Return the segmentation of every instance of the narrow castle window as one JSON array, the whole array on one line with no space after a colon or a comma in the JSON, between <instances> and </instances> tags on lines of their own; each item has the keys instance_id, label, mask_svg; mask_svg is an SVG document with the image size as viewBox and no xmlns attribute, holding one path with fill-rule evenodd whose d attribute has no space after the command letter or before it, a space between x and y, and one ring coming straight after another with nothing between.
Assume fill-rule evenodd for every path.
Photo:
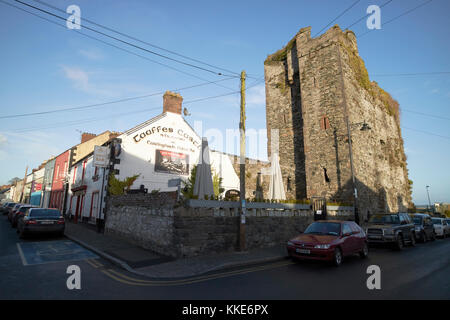
<instances>
[{"instance_id":1,"label":"narrow castle window","mask_svg":"<svg viewBox=\"0 0 450 320\"><path fill-rule=\"evenodd\" d=\"M326 130L330 128L330 125L328 117L324 116L323 116L320 122L320 125L322 129Z\"/></svg>"},{"instance_id":2,"label":"narrow castle window","mask_svg":"<svg viewBox=\"0 0 450 320\"><path fill-rule=\"evenodd\" d=\"M331 182L330 181L330 180L327 174L327 169L325 168L323 168L325 181L327 183Z\"/></svg>"}]
</instances>

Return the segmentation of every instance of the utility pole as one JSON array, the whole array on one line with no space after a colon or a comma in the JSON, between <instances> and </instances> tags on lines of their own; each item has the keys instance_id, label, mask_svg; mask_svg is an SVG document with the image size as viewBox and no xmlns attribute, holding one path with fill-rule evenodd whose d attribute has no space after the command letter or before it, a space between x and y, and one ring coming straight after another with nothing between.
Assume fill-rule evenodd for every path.
<instances>
[{"instance_id":1,"label":"utility pole","mask_svg":"<svg viewBox=\"0 0 450 320\"><path fill-rule=\"evenodd\" d=\"M246 219L245 215L246 211L245 195L245 145L245 122L246 118L245 113L245 81L246 75L245 71L242 71L240 79L241 81L241 86L240 121L239 125L240 133L240 210L240 236L239 247L240 251L246 251L246 240L245 227Z\"/></svg>"},{"instance_id":2,"label":"utility pole","mask_svg":"<svg viewBox=\"0 0 450 320\"><path fill-rule=\"evenodd\" d=\"M429 210L433 212L434 215L434 207L432 211L431 204L429 193L429 187L427 184L426 188L428 197L429 206Z\"/></svg>"},{"instance_id":3,"label":"utility pole","mask_svg":"<svg viewBox=\"0 0 450 320\"><path fill-rule=\"evenodd\" d=\"M20 203L22 203L24 192L25 187L26 183L27 177L28 166L26 166L25 176L24 176L22 188L20 197L19 202Z\"/></svg>"}]
</instances>

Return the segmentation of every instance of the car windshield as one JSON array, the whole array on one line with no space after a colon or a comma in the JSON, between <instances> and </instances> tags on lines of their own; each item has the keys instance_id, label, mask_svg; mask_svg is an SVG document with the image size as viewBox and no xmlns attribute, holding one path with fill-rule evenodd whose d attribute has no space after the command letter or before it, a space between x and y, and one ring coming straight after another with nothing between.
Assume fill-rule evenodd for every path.
<instances>
[{"instance_id":1,"label":"car windshield","mask_svg":"<svg viewBox=\"0 0 450 320\"><path fill-rule=\"evenodd\" d=\"M398 224L400 223L399 216L397 215L375 215L374 217L373 215L369 221L370 223L381 224Z\"/></svg>"},{"instance_id":2,"label":"car windshield","mask_svg":"<svg viewBox=\"0 0 450 320\"><path fill-rule=\"evenodd\" d=\"M34 209L36 210L31 210L29 215L31 216L29 217L57 217L61 216L61 214L59 210L51 209L37 209L39 210Z\"/></svg>"},{"instance_id":3,"label":"car windshield","mask_svg":"<svg viewBox=\"0 0 450 320\"><path fill-rule=\"evenodd\" d=\"M10 203L10 205L9 203L7 207L9 207L10 208L15 206L15 203Z\"/></svg>"},{"instance_id":4,"label":"car windshield","mask_svg":"<svg viewBox=\"0 0 450 320\"><path fill-rule=\"evenodd\" d=\"M421 225L422 223L422 218L420 217L413 217L414 224L417 225Z\"/></svg>"},{"instance_id":5,"label":"car windshield","mask_svg":"<svg viewBox=\"0 0 450 320\"><path fill-rule=\"evenodd\" d=\"M317 234L330 235L334 235L339 236L341 227L340 223L329 223L319 222L315 222L308 226L304 233L307 234Z\"/></svg>"},{"instance_id":6,"label":"car windshield","mask_svg":"<svg viewBox=\"0 0 450 320\"><path fill-rule=\"evenodd\" d=\"M441 219L433 218L432 220L434 225L435 224L441 225L442 224L442 220Z\"/></svg>"},{"instance_id":7,"label":"car windshield","mask_svg":"<svg viewBox=\"0 0 450 320\"><path fill-rule=\"evenodd\" d=\"M27 207L23 206L19 209L20 212L24 212L29 208L31 207Z\"/></svg>"}]
</instances>

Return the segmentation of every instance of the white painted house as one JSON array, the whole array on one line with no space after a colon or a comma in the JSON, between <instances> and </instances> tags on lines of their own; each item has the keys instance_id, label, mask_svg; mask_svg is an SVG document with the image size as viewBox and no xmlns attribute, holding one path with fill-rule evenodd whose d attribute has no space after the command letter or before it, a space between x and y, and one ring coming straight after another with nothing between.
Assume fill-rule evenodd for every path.
<instances>
[{"instance_id":1,"label":"white painted house","mask_svg":"<svg viewBox=\"0 0 450 320\"><path fill-rule=\"evenodd\" d=\"M66 210L71 213L73 220L76 222L80 221L92 223L96 223L96 219L104 219L103 209L105 204L103 200L106 193L105 189L108 183L107 178L109 173L109 169L96 167L93 164L93 152L91 154L80 160L71 167L69 173L68 190Z\"/></svg>"},{"instance_id":2,"label":"white painted house","mask_svg":"<svg viewBox=\"0 0 450 320\"><path fill-rule=\"evenodd\" d=\"M114 168L118 179L123 180L134 175L140 174L131 189L139 189L142 184L149 192L153 190L166 191L176 191L178 187L168 187L168 181L175 178L188 179L193 166L198 163L201 145L201 138L185 120L182 116L182 98L178 93L166 92L163 98L163 113L125 132L117 137L120 142L120 152L116 152ZM228 155L212 150L210 154L212 170L222 178L221 187L226 190L233 189L239 189L239 180Z\"/></svg>"}]
</instances>

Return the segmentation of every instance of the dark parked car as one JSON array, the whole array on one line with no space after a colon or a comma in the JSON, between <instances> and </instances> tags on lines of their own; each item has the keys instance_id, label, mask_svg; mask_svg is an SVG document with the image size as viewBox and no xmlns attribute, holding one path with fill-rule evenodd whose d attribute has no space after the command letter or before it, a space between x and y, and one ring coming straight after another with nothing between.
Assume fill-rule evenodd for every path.
<instances>
[{"instance_id":1,"label":"dark parked car","mask_svg":"<svg viewBox=\"0 0 450 320\"><path fill-rule=\"evenodd\" d=\"M16 211L22 206L26 204L20 203L16 203L14 206L9 209L8 215L8 219L11 223L13 217L15 213L15 211Z\"/></svg>"},{"instance_id":2,"label":"dark parked car","mask_svg":"<svg viewBox=\"0 0 450 320\"><path fill-rule=\"evenodd\" d=\"M416 214L411 214L415 227L415 233L416 239L420 239L423 242L430 240L434 241L436 239L436 235L434 231L433 223L431 218L428 214L414 213Z\"/></svg>"},{"instance_id":3,"label":"dark parked car","mask_svg":"<svg viewBox=\"0 0 450 320\"><path fill-rule=\"evenodd\" d=\"M370 218L366 231L369 244L375 244L379 243L386 244L392 244L396 249L401 250L407 241L411 246L415 246L415 226L407 213L397 213L393 214L376 214Z\"/></svg>"},{"instance_id":4,"label":"dark parked car","mask_svg":"<svg viewBox=\"0 0 450 320\"><path fill-rule=\"evenodd\" d=\"M0 208L0 213L5 214L7 213L7 209L8 205L10 202L5 202L5 204L4 202Z\"/></svg>"},{"instance_id":5,"label":"dark parked car","mask_svg":"<svg viewBox=\"0 0 450 320\"><path fill-rule=\"evenodd\" d=\"M35 233L56 233L62 236L64 235L65 225L65 221L61 213L58 209L30 208L28 208L24 214L23 218L19 219L18 224L18 232L21 238L28 234Z\"/></svg>"},{"instance_id":6,"label":"dark parked car","mask_svg":"<svg viewBox=\"0 0 450 320\"><path fill-rule=\"evenodd\" d=\"M7 205L6 205L1 209L3 209L2 211L3 215L8 215L10 210L14 207L16 203L12 202L8 202Z\"/></svg>"},{"instance_id":7,"label":"dark parked car","mask_svg":"<svg viewBox=\"0 0 450 320\"><path fill-rule=\"evenodd\" d=\"M21 205L13 214L12 212L11 225L13 228L17 227L17 223L19 218L23 217L24 214L28 208L31 208L36 206L28 205Z\"/></svg>"},{"instance_id":8,"label":"dark parked car","mask_svg":"<svg viewBox=\"0 0 450 320\"><path fill-rule=\"evenodd\" d=\"M358 253L363 258L367 257L368 253L368 246L365 232L354 221L338 221L329 220L325 221L317 221L308 226L304 233L287 242L287 250L290 258L332 261L337 267L341 264L344 257Z\"/></svg>"}]
</instances>

